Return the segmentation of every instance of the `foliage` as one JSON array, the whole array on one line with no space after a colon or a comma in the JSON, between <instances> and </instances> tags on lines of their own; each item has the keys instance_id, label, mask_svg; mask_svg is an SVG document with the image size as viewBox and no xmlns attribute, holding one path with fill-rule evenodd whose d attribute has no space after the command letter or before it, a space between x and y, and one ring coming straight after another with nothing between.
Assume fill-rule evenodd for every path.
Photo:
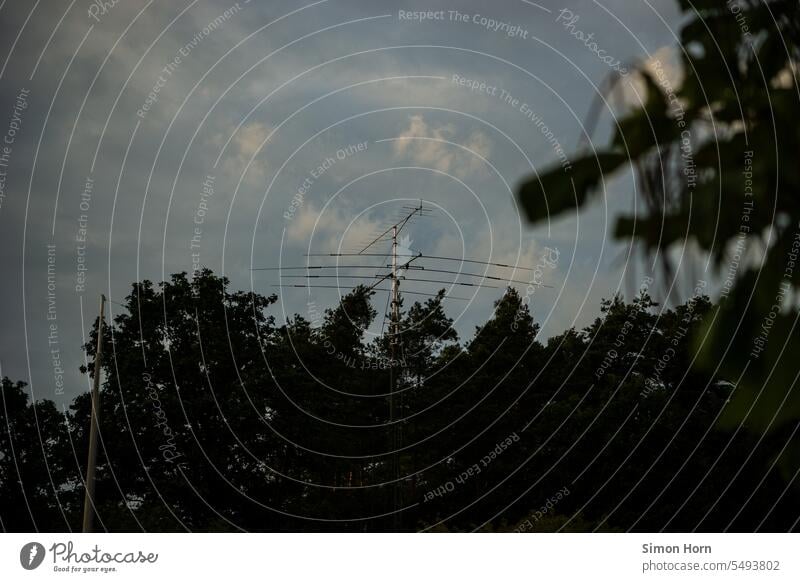
<instances>
[{"instance_id":1,"label":"foliage","mask_svg":"<svg viewBox=\"0 0 800 582\"><path fill-rule=\"evenodd\" d=\"M387 341L365 342L364 330L376 316L367 292L356 288L315 325L297 316L279 326L268 313L276 298L230 291L226 280L203 270L190 280L182 273L159 285L146 281L134 285L123 312L107 327L101 396L101 442L97 476L98 527L113 531L382 531L394 529L436 531L510 531L531 520L532 531L709 530L787 530L795 517L782 478L764 467L775 441L714 428L714 419L725 407L732 388L689 364L696 353L689 338L717 309L703 296L670 310L659 307L644 292L629 304L617 296L604 303L599 318L584 330L568 330L542 344L538 327L518 293L511 288L496 302L494 314L462 347L438 296L402 312L399 358L392 362ZM3 380L0 431L0 518L5 531L76 530L80 527L90 402L88 394L79 395L62 414L48 401L32 403L25 386ZM398 491L403 511L399 525L391 519L392 431L388 414L390 367L395 380L400 440L396 461L402 478ZM95 355L96 327L86 352Z\"/></svg>"},{"instance_id":2,"label":"foliage","mask_svg":"<svg viewBox=\"0 0 800 582\"><path fill-rule=\"evenodd\" d=\"M692 243L712 260L721 281L721 299L713 315L693 336L700 351L696 369L716 373L737 386L731 403L720 416L721 425L788 438L800 417L800 391L795 389L800 367L800 340L797 331L798 252L800 248L800 165L796 162L800 143L800 89L797 82L797 66L800 59L800 5L796 0L680 1L688 18L681 32L682 85L674 88L660 69L641 67L640 76L646 89L646 102L620 119L611 143L594 154L581 155L565 172L560 165L522 184L518 193L531 221L540 221L581 205L604 190L611 173L631 167L635 168L643 211L617 218L615 237L636 242L646 251L666 257L679 246ZM798 457L798 441L794 439L788 451Z\"/></svg>"}]
</instances>

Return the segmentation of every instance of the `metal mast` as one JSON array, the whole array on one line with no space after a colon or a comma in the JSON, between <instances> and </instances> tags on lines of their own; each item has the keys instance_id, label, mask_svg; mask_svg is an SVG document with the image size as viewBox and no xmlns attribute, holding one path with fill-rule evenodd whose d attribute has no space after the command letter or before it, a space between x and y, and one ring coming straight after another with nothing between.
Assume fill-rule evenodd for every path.
<instances>
[{"instance_id":1,"label":"metal mast","mask_svg":"<svg viewBox=\"0 0 800 582\"><path fill-rule=\"evenodd\" d=\"M410 213L398 222L391 226L391 301L389 335L390 345L390 364L389 368L390 380L389 410L391 458L390 467L390 476L392 490L393 530L398 531L402 528L400 509L401 504L400 465L398 451L401 445L401 431L398 423L397 383L399 373L398 358L400 327L400 269L398 263L398 236L403 227L416 215L423 215L424 208L421 199L419 206L412 208ZM375 241L374 241L361 250L365 252ZM413 257L405 263L405 267L417 257ZM399 406L402 415L402 401Z\"/></svg>"},{"instance_id":2,"label":"metal mast","mask_svg":"<svg viewBox=\"0 0 800 582\"><path fill-rule=\"evenodd\" d=\"M400 505L400 465L397 451L400 447L400 441L399 427L395 422L397 414L395 408L395 393L397 389L397 373L395 369L397 365L397 352L399 337L399 304L400 300L399 293L399 282L397 256L398 243L397 239L398 225L393 225L392 230L392 270L390 324L390 381L389 410L391 453L391 479L394 481L392 485L392 502L394 531L398 531L400 527L400 515L399 511Z\"/></svg>"},{"instance_id":3,"label":"metal mast","mask_svg":"<svg viewBox=\"0 0 800 582\"><path fill-rule=\"evenodd\" d=\"M402 230L413 218L429 216L433 209L423 207L423 200L413 206L404 206L400 215L396 214L381 224L369 239L354 249L332 253L306 253L304 257L334 258L347 257L353 259L343 265L307 265L255 268L251 271L279 271L281 283L273 286L284 288L300 288L341 289L340 279L373 279L365 288L368 293L376 290L389 293L387 304L388 310L383 316L388 319L389 379L388 408L388 429L389 459L378 472L378 480L385 470L383 486L391 488L392 531L402 531L402 499L400 451L403 440L403 391L397 388L402 376L403 346L401 340L401 278L409 283L442 284L465 287L498 289L497 286L483 284L484 280L549 287L540 283L513 278L516 271L535 273L538 268L469 258L429 255L406 248L399 240ZM503 276L461 271L463 264L512 269L510 276ZM414 290L413 286L406 294L462 300L470 299L452 296L450 292L433 294ZM426 272L452 275L453 281L418 277ZM337 278L337 285L312 285L312 279L330 279ZM438 265L439 261L459 262L459 270L447 269L447 265ZM285 279L306 279L305 284L284 284ZM377 274L358 274L363 269L377 269L383 271ZM313 274L329 269L335 269L337 274ZM366 264L359 262L366 257L377 257L380 261L369 260ZM305 271L305 274L283 274L283 271ZM391 244L391 249L383 252L387 243ZM389 281L390 287L378 287ZM406 276L405 271L413 271L412 275ZM346 269L345 274L337 273L341 269ZM468 281L460 281L461 277L468 277ZM389 253L392 261L387 261Z\"/></svg>"}]
</instances>

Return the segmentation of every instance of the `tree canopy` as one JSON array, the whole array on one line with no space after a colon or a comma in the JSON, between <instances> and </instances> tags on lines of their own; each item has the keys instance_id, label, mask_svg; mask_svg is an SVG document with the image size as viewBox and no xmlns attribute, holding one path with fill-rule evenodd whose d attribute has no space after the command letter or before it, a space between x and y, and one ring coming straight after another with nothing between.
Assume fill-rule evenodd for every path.
<instances>
[{"instance_id":1,"label":"tree canopy","mask_svg":"<svg viewBox=\"0 0 800 582\"><path fill-rule=\"evenodd\" d=\"M462 345L438 296L402 309L399 357L391 359L385 336L367 343L364 332L377 313L365 288L356 288L313 324L298 315L281 324L269 313L277 298L230 290L227 280L204 270L191 279L181 273L158 285L145 281L134 284L123 311L106 327L97 476L97 528L112 531L421 531L762 530L784 531L796 526L785 479L772 465L776 440L716 426L733 392L730 384L689 365L696 353L690 339L716 307L703 295L671 310L656 305L644 290L630 303L617 296L605 301L596 321L583 330L570 329L545 341L519 293L510 288L497 300L493 315ZM63 412L47 401L30 402L23 383L2 383L0 483L0 518L5 531L66 531L80 528L90 408L89 394L81 394ZM390 372L396 377L395 420L389 418ZM92 375L97 326L87 348ZM394 519L395 491L401 512Z\"/></svg>"},{"instance_id":2,"label":"tree canopy","mask_svg":"<svg viewBox=\"0 0 800 582\"><path fill-rule=\"evenodd\" d=\"M701 351L692 368L716 374L736 386L731 403L720 416L720 425L782 436L778 449L800 458L800 442L795 434L800 416L800 392L796 388L800 365L797 292L800 288L797 264L800 247L800 167L796 162L800 143L800 87L797 74L800 57L800 4L794 0L744 0L737 2L679 0L686 17L676 51L680 56L682 83L675 87L658 60L639 66L638 75L646 91L643 101L616 120L611 142L591 153L580 153L570 168L554 167L522 183L518 194L529 218L535 222L584 205L606 189L610 175L633 167L640 201L634 214L617 216L614 234L618 240L631 241L660 261L673 282L672 257L697 249L708 261L719 280L720 296L712 316L694 332L694 341Z\"/></svg>"}]
</instances>

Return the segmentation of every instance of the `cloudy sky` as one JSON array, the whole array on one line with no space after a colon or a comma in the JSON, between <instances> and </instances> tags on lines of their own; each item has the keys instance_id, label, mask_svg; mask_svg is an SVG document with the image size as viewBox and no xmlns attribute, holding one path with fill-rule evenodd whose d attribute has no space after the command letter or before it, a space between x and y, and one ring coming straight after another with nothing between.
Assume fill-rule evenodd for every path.
<instances>
[{"instance_id":1,"label":"cloudy sky","mask_svg":"<svg viewBox=\"0 0 800 582\"><path fill-rule=\"evenodd\" d=\"M355 251L414 200L424 199L434 213L407 226L406 248L426 253L535 267L547 247L559 251L558 265L544 270L544 280L554 288L536 290L531 307L545 337L572 325L583 326L597 316L600 299L634 287L642 266L626 265L628 248L609 241L615 213L632 208L634 185L629 174L607 183L607 193L584 212L533 228L522 218L512 193L521 178L576 154L590 106L612 69L659 61L669 76L677 75L673 48L680 19L674 0L590 0L413 1L321 0L309 3L282 1L112 1L0 0L0 253L2 263L0 361L3 375L30 382L36 398L66 399L87 388L80 347L96 314L99 293L122 302L134 280L157 280L202 264L231 278L233 288L280 294L274 313L279 318L328 306L339 296L337 289L279 289L277 273L251 268L304 265L304 253ZM463 338L488 317L501 289L454 288L447 309ZM634 75L624 78L625 89L610 97L593 139L604 145L617 112L637 96ZM452 262L437 267L483 274L485 267ZM407 282L403 288L427 293L441 286ZM495 269L485 272L525 279L529 272ZM63 395L57 385L53 367L64 369ZM380 256L358 264L385 265ZM374 299L380 313L387 295Z\"/></svg>"}]
</instances>

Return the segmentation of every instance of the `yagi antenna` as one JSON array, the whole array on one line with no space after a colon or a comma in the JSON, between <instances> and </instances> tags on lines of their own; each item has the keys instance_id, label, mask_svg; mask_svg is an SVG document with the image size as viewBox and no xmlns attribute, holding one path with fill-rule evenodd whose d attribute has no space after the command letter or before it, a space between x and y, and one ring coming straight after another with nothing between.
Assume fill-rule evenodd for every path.
<instances>
[{"instance_id":1,"label":"yagi antenna","mask_svg":"<svg viewBox=\"0 0 800 582\"><path fill-rule=\"evenodd\" d=\"M313 279L325 279L370 280L363 284L367 292L378 291L388 291L387 306L389 325L388 335L390 354L389 374L391 386L388 396L390 438L389 447L392 452L387 482L394 483L392 490L392 504L396 521L400 513L399 485L401 480L398 451L401 447L400 428L397 405L397 390L399 338L401 334L400 310L401 306L401 282L421 284L441 284L479 289L487 288L496 289L501 287L485 284L483 280L547 287L551 286L504 276L462 272L446 268L453 265L419 264L428 261L445 261L517 270L536 274L537 268L474 259L424 254L420 252L400 251L398 237L405 227L415 218L429 216L434 209L426 207L420 198L418 205L404 206L398 212L369 234L369 238L364 246L351 252L325 253L306 253L304 257L322 257L351 258L348 265L313 265L254 268L250 271L279 271L280 283L273 287L301 289L342 289L341 285L311 285ZM436 294L413 290L404 290L405 294L468 301L472 299L453 296L443 290ZM391 250L383 253L376 252L376 244L391 242ZM347 275L324 274L326 269L350 269ZM381 257L368 262L384 262L377 265L357 264L363 257ZM367 274L364 269L387 271L379 274ZM457 280L461 277L480 278L476 282ZM442 274L437 278L426 278L427 273ZM304 279L303 283L288 283L292 279ZM443 275L449 275L455 280L445 281ZM283 274L282 271L294 271L298 274ZM355 241L347 241L350 248ZM390 287L380 285L388 281ZM383 261L389 256L390 264Z\"/></svg>"},{"instance_id":2,"label":"yagi antenna","mask_svg":"<svg viewBox=\"0 0 800 582\"><path fill-rule=\"evenodd\" d=\"M497 286L485 285L478 283L439 280L412 278L401 276L401 277L401 279L405 281L435 283L440 284L466 286L470 287L489 288L497 289ZM361 279L364 277L343 275L281 275L282 278L327 279ZM373 277L378 278L383 276L377 275Z\"/></svg>"},{"instance_id":3,"label":"yagi antenna","mask_svg":"<svg viewBox=\"0 0 800 582\"><path fill-rule=\"evenodd\" d=\"M423 216L423 211L430 209L425 209L422 204L422 200L421 199L418 207L411 207L405 206L404 209L410 209L411 211L399 220L389 227L376 237L357 253L356 256L361 255L372 246L391 233L393 238L393 248L395 248L396 237L409 221L415 216Z\"/></svg>"},{"instance_id":4,"label":"yagi antenna","mask_svg":"<svg viewBox=\"0 0 800 582\"><path fill-rule=\"evenodd\" d=\"M467 263L508 268L525 271L535 271L538 269L502 263L490 262L473 259L459 258L455 257L437 256L421 254L417 255L410 255L406 254L397 256L402 257L409 257L413 256L424 259L453 261ZM308 257L348 257L361 256L384 257L387 254L373 253L309 253L302 255Z\"/></svg>"},{"instance_id":5,"label":"yagi antenna","mask_svg":"<svg viewBox=\"0 0 800 582\"><path fill-rule=\"evenodd\" d=\"M337 289L341 290L342 286L330 285L315 285L313 286L301 284L277 284L271 286L278 288L298 288L321 289ZM429 293L408 291L404 291L405 294L430 297L438 297L441 295L437 293ZM450 299L464 301L470 301L469 298L453 296L446 293L442 296ZM379 289L377 290L385 291L389 289Z\"/></svg>"}]
</instances>

